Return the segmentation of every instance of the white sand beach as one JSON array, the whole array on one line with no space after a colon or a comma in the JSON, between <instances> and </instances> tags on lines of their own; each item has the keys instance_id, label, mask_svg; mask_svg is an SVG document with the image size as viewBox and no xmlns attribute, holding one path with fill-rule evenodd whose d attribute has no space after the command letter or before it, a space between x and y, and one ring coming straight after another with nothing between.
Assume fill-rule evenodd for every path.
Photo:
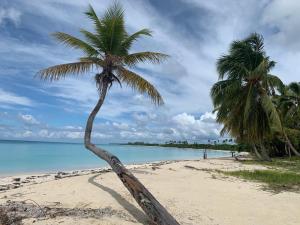
<instances>
[{"instance_id":1,"label":"white sand beach","mask_svg":"<svg viewBox=\"0 0 300 225\"><path fill-rule=\"evenodd\" d=\"M247 182L237 178L229 177L208 170L213 169L228 170L251 169L265 169L261 166L245 165L230 159L211 159L207 160L174 162L159 164L147 164L136 166L130 166L133 172L182 225L284 225L298 225L300 220L299 208L300 204L300 194L292 192L275 193L262 189L263 184L252 182ZM147 218L118 178L113 172L99 173L89 171L86 174L54 180L52 175L37 179L38 184L23 183L21 187L0 192L0 204L24 201L29 204L37 204L43 207L62 209L70 212L70 215L59 213L43 216L41 212L41 218L30 218L23 220L24 224L51 225L55 224L70 225L92 224L97 225L125 225L148 224ZM14 178L1 179L0 184L6 183ZM80 214L73 213L74 209L86 211Z\"/></svg>"}]
</instances>

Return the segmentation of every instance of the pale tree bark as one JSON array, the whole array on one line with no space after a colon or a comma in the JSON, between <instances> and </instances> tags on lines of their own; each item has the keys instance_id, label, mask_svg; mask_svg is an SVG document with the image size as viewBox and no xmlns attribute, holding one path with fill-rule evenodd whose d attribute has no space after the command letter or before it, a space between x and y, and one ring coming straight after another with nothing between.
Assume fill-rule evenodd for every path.
<instances>
[{"instance_id":1,"label":"pale tree bark","mask_svg":"<svg viewBox=\"0 0 300 225\"><path fill-rule=\"evenodd\" d=\"M252 144L253 149L255 154L259 160L262 160L262 156L261 155L258 151L255 144Z\"/></svg>"},{"instance_id":2,"label":"pale tree bark","mask_svg":"<svg viewBox=\"0 0 300 225\"><path fill-rule=\"evenodd\" d=\"M264 145L263 144L262 142L260 145L262 159L266 161L272 161Z\"/></svg>"},{"instance_id":3,"label":"pale tree bark","mask_svg":"<svg viewBox=\"0 0 300 225\"><path fill-rule=\"evenodd\" d=\"M296 156L300 156L300 154L295 148L292 144L287 135L285 131L283 131L284 136L287 144L292 151Z\"/></svg>"},{"instance_id":4,"label":"pale tree bark","mask_svg":"<svg viewBox=\"0 0 300 225\"><path fill-rule=\"evenodd\" d=\"M85 135L84 139L85 147L102 159L106 161L110 165L113 170L118 176L125 186L129 191L136 201L144 211L149 217L152 223L159 225L179 225L179 224L172 215L171 216L168 212L143 185L128 169L126 169L119 159L115 156L103 149L98 147L91 142L91 134L93 126L93 122L104 101L107 91L108 87L108 83L104 83L102 87L101 94L99 99L95 107L89 116L86 126Z\"/></svg>"},{"instance_id":5,"label":"pale tree bark","mask_svg":"<svg viewBox=\"0 0 300 225\"><path fill-rule=\"evenodd\" d=\"M285 145L286 155L287 153L290 159L291 157L291 150L289 146L287 146L286 142Z\"/></svg>"}]
</instances>

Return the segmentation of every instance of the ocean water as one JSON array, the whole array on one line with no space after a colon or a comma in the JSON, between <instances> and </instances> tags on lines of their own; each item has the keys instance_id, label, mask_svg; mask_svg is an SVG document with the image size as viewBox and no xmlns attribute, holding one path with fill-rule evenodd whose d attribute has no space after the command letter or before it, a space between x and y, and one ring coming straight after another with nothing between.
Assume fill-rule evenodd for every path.
<instances>
[{"instance_id":1,"label":"ocean water","mask_svg":"<svg viewBox=\"0 0 300 225\"><path fill-rule=\"evenodd\" d=\"M19 174L24 174L46 172L53 172L80 169L84 169L109 166L106 162L102 160L95 155L84 148L83 144L58 143L14 141L0 141L0 176ZM116 155L125 164L150 162L168 160L193 159L199 159L203 157L203 150L195 149L168 148L153 146L136 146L112 144L105 145L99 145L102 147ZM207 150L208 157L219 157L230 156L230 152Z\"/></svg>"}]
</instances>

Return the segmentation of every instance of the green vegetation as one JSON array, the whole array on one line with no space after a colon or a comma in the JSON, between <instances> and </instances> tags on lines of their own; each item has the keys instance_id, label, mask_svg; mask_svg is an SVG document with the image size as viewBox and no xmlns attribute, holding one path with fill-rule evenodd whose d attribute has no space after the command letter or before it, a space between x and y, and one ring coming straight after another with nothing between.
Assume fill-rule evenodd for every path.
<instances>
[{"instance_id":1,"label":"green vegetation","mask_svg":"<svg viewBox=\"0 0 300 225\"><path fill-rule=\"evenodd\" d=\"M223 172L224 174L239 177L248 180L262 182L267 184L269 188L276 191L285 190L290 190L299 191L300 189L300 174L295 173L291 172L282 172L274 170L257 170L251 171L245 170L241 170L239 171Z\"/></svg>"},{"instance_id":2,"label":"green vegetation","mask_svg":"<svg viewBox=\"0 0 300 225\"><path fill-rule=\"evenodd\" d=\"M300 157L293 157L289 158L273 158L272 162L264 161L251 160L245 161L241 161L242 163L247 164L255 164L262 165L274 170L285 171L299 173L300 175Z\"/></svg>"},{"instance_id":3,"label":"green vegetation","mask_svg":"<svg viewBox=\"0 0 300 225\"><path fill-rule=\"evenodd\" d=\"M197 143L189 144L185 142L179 143L168 143L162 144L154 143L134 142L129 142L126 144L131 145L135 145L150 146L169 147L184 148L203 149L221 150L234 151L240 151L238 152L245 151L249 151L249 146L241 144L235 145L237 144L199 144Z\"/></svg>"},{"instance_id":4,"label":"green vegetation","mask_svg":"<svg viewBox=\"0 0 300 225\"><path fill-rule=\"evenodd\" d=\"M264 44L262 36L255 33L243 40L239 41L234 41L231 45L228 53L217 60L217 68L219 75L219 81L214 84L211 90L211 95L213 102L214 110L217 114L217 122L223 124L222 134L228 133L235 138L237 143L244 143L252 147L251 149L259 159L270 161L272 156L287 156L296 155L300 156L298 150L300 146L300 128L299 124L300 112L300 83L292 83L289 85L284 85L278 77L270 74L271 69L275 67L275 62L268 57L264 49Z\"/></svg>"},{"instance_id":5,"label":"green vegetation","mask_svg":"<svg viewBox=\"0 0 300 225\"><path fill-rule=\"evenodd\" d=\"M241 161L242 163L247 164L260 165L264 166L268 168L267 170L253 170L255 171L243 170L226 172L222 171L221 173L228 175L242 178L246 180L261 182L265 183L268 189L276 191L290 190L291 191L300 191L300 157L293 157L289 159L285 158L275 158L271 161L273 162L265 161L249 160L245 161Z\"/></svg>"}]
</instances>

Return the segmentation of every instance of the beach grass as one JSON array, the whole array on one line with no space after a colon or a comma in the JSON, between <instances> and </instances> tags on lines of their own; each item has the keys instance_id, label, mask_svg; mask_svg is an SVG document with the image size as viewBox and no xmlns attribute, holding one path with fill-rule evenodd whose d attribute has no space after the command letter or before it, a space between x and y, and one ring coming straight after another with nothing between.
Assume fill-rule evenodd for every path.
<instances>
[{"instance_id":1,"label":"beach grass","mask_svg":"<svg viewBox=\"0 0 300 225\"><path fill-rule=\"evenodd\" d=\"M273 158L272 161L263 161L253 160L241 161L242 163L247 164L252 164L262 165L267 167L273 170L282 170L296 173L300 173L300 157L298 157L294 156L296 157L286 158Z\"/></svg>"},{"instance_id":2,"label":"beach grass","mask_svg":"<svg viewBox=\"0 0 300 225\"><path fill-rule=\"evenodd\" d=\"M245 179L246 180L261 182L267 184L267 188L274 191L282 191L286 190L295 191L300 191L300 174L293 172L285 172L277 170L256 170L252 171L246 170L238 170L240 171L235 171L223 172L224 174L233 176Z\"/></svg>"},{"instance_id":3,"label":"beach grass","mask_svg":"<svg viewBox=\"0 0 300 225\"><path fill-rule=\"evenodd\" d=\"M252 160L240 161L244 164L256 165L260 165L265 166L268 170L256 170L252 171L246 170L223 172L224 174L241 178L247 180L260 182L265 183L267 188L271 190L278 191L290 190L291 191L300 191L300 157L292 157L290 158L273 158L272 161L264 161Z\"/></svg>"}]
</instances>

